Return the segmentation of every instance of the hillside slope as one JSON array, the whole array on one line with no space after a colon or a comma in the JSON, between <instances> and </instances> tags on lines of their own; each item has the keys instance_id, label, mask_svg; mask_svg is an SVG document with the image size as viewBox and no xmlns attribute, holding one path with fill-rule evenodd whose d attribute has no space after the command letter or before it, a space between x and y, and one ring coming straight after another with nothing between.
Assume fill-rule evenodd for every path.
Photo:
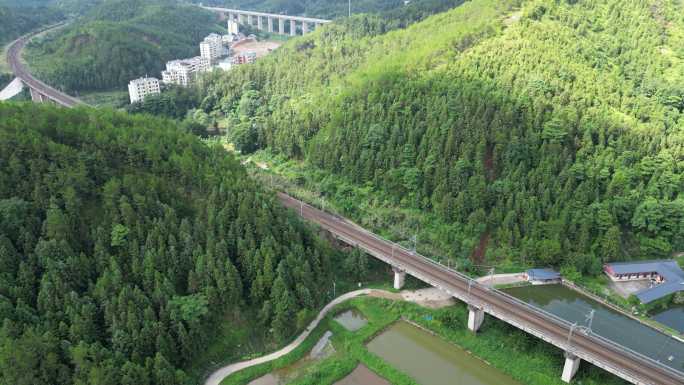
<instances>
[{"instance_id":1,"label":"hillside slope","mask_svg":"<svg viewBox=\"0 0 684 385\"><path fill-rule=\"evenodd\" d=\"M398 206L411 207L437 215L446 225L434 235L449 245L453 257L468 257L483 238L489 262L510 259L538 265L570 266L584 272L599 273L602 261L629 258L655 258L684 248L684 19L684 6L677 0L517 1L473 0L454 10L430 18L403 30L377 34L366 20L357 19L355 24L331 26L289 44L271 58L216 79L204 102L205 109L220 111L231 119L233 137L243 152L265 147L290 157L306 159L310 165L360 186L370 186L376 194ZM346 199L334 183L322 186L324 193Z\"/></svg>"},{"instance_id":2,"label":"hillside slope","mask_svg":"<svg viewBox=\"0 0 684 385\"><path fill-rule=\"evenodd\" d=\"M168 60L199 55L199 43L207 34L221 30L216 15L193 6L180 4L172 0L116 0L104 3L92 9L84 16L76 20L68 27L30 45L26 55L31 66L42 79L69 92L117 89L124 89L129 80L145 75L158 76Z\"/></svg>"},{"instance_id":3,"label":"hillside slope","mask_svg":"<svg viewBox=\"0 0 684 385\"><path fill-rule=\"evenodd\" d=\"M0 46L32 30L48 24L54 23L60 20L64 17L60 11L45 7L24 7L18 8L3 6L0 2Z\"/></svg>"},{"instance_id":4,"label":"hillside slope","mask_svg":"<svg viewBox=\"0 0 684 385\"><path fill-rule=\"evenodd\" d=\"M286 341L324 301L331 276L330 250L281 206L276 197L251 180L238 161L220 147L209 147L171 121L126 115L105 110L70 110L31 104L0 103L0 238L0 383L22 385L98 384L103 385L169 385L194 383L182 369L210 344L217 327L226 327L234 315L251 315L249 328L236 329L219 343L225 348L237 347L240 335L252 331L272 341Z\"/></svg>"}]
</instances>

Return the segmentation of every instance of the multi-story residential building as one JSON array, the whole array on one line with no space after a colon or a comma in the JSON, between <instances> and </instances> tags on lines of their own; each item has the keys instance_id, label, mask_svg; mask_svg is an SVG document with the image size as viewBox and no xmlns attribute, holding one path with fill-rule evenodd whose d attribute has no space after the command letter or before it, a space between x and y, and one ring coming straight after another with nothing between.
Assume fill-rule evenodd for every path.
<instances>
[{"instance_id":1,"label":"multi-story residential building","mask_svg":"<svg viewBox=\"0 0 684 385\"><path fill-rule=\"evenodd\" d=\"M131 104L141 101L143 101L146 96L152 94L160 94L160 84L158 79L151 77L144 77L130 81L128 87Z\"/></svg>"},{"instance_id":2,"label":"multi-story residential building","mask_svg":"<svg viewBox=\"0 0 684 385\"><path fill-rule=\"evenodd\" d=\"M202 57L207 59L211 65L215 64L219 58L223 56L227 53L224 47L224 41L223 36L213 33L204 38L204 40L200 44L200 52Z\"/></svg>"},{"instance_id":3,"label":"multi-story residential building","mask_svg":"<svg viewBox=\"0 0 684 385\"><path fill-rule=\"evenodd\" d=\"M162 71L162 79L165 84L175 84L183 86L187 86L193 83L197 76L197 74L209 70L210 66L210 62L207 58L200 56L191 58L171 61L167 62L165 71Z\"/></svg>"}]
</instances>

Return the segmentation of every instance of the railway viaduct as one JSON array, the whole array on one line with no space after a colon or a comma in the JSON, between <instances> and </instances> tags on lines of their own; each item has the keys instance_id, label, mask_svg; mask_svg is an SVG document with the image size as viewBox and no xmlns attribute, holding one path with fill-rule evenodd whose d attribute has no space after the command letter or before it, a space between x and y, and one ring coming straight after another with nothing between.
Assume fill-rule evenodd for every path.
<instances>
[{"instance_id":1,"label":"railway viaduct","mask_svg":"<svg viewBox=\"0 0 684 385\"><path fill-rule=\"evenodd\" d=\"M382 238L341 217L317 209L285 194L279 192L278 197L282 203L305 219L316 224L347 244L358 247L372 256L392 266L394 271L394 286L397 290L402 287L407 274L442 290L469 305L468 329L476 333L484 321L485 313L497 318L562 349L565 353L565 363L561 377L563 381L569 383L578 369L581 360L585 360L634 384L643 385L684 385L684 373L602 337L586 329L582 330L567 321L508 295L501 291L482 284L465 275Z\"/></svg>"},{"instance_id":2,"label":"railway viaduct","mask_svg":"<svg viewBox=\"0 0 684 385\"><path fill-rule=\"evenodd\" d=\"M21 52L30 39L36 35L50 29L56 29L64 24L57 24L49 27L45 30L28 34L23 36L11 43L7 51L7 60L10 67L16 78L13 82L8 85L0 94L0 100L5 100L17 94L24 87L28 87L30 91L31 97L34 102L49 102L69 108L85 104L80 100L72 97L46 84L32 76L21 60Z\"/></svg>"},{"instance_id":3,"label":"railway viaduct","mask_svg":"<svg viewBox=\"0 0 684 385\"><path fill-rule=\"evenodd\" d=\"M277 33L281 35L285 35L286 24L289 23L289 34L294 37L300 30L303 35L320 26L331 22L331 20L298 16L293 16L232 9L215 7L210 7L202 6L202 8L219 13L229 20L233 20L244 25L254 26L261 31L263 30L272 33L276 33L275 26L277 22ZM298 29L298 25L302 26Z\"/></svg>"}]
</instances>

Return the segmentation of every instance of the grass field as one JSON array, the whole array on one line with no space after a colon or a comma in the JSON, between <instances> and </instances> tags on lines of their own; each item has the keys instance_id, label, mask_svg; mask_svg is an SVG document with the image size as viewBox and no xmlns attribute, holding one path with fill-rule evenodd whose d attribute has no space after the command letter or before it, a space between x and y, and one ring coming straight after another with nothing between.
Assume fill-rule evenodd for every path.
<instances>
[{"instance_id":1,"label":"grass field","mask_svg":"<svg viewBox=\"0 0 684 385\"><path fill-rule=\"evenodd\" d=\"M82 93L76 96L86 103L96 107L103 107L122 108L128 101L128 93L125 91L105 91L103 92L92 92Z\"/></svg>"}]
</instances>

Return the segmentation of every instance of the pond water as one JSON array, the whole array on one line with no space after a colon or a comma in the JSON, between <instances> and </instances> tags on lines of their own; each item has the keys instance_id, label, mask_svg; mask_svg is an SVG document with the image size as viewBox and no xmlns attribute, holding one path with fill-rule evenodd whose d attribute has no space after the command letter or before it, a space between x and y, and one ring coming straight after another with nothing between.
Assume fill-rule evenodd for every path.
<instances>
[{"instance_id":1,"label":"pond water","mask_svg":"<svg viewBox=\"0 0 684 385\"><path fill-rule=\"evenodd\" d=\"M504 291L513 296L571 322L576 322L580 325L587 325L587 316L591 310L595 310L592 326L592 332L683 372L684 370L684 343L643 324L621 313L603 305L575 291L560 285L550 285L527 286L505 289Z\"/></svg>"},{"instance_id":2,"label":"pond water","mask_svg":"<svg viewBox=\"0 0 684 385\"><path fill-rule=\"evenodd\" d=\"M364 365L358 365L354 371L341 380L336 382L334 385L391 385L391 383L370 370Z\"/></svg>"},{"instance_id":3,"label":"pond water","mask_svg":"<svg viewBox=\"0 0 684 385\"><path fill-rule=\"evenodd\" d=\"M343 312L335 317L334 320L341 324L344 328L350 331L356 331L360 329L368 323L367 319L364 316L361 312L355 309L351 309Z\"/></svg>"},{"instance_id":4,"label":"pond water","mask_svg":"<svg viewBox=\"0 0 684 385\"><path fill-rule=\"evenodd\" d=\"M311 352L301 359L292 364L275 370L248 383L248 385L283 385L302 375L310 368L321 360L328 357L336 351L328 339L333 334L328 331L324 335L318 342Z\"/></svg>"},{"instance_id":5,"label":"pond water","mask_svg":"<svg viewBox=\"0 0 684 385\"><path fill-rule=\"evenodd\" d=\"M376 354L399 370L407 374L423 385L520 385L518 382L460 348L406 322L396 322L381 334L373 339L368 345L368 350Z\"/></svg>"},{"instance_id":6,"label":"pond water","mask_svg":"<svg viewBox=\"0 0 684 385\"><path fill-rule=\"evenodd\" d=\"M652 319L669 327L676 330L684 335L684 305L680 305L672 307L653 316Z\"/></svg>"}]
</instances>

